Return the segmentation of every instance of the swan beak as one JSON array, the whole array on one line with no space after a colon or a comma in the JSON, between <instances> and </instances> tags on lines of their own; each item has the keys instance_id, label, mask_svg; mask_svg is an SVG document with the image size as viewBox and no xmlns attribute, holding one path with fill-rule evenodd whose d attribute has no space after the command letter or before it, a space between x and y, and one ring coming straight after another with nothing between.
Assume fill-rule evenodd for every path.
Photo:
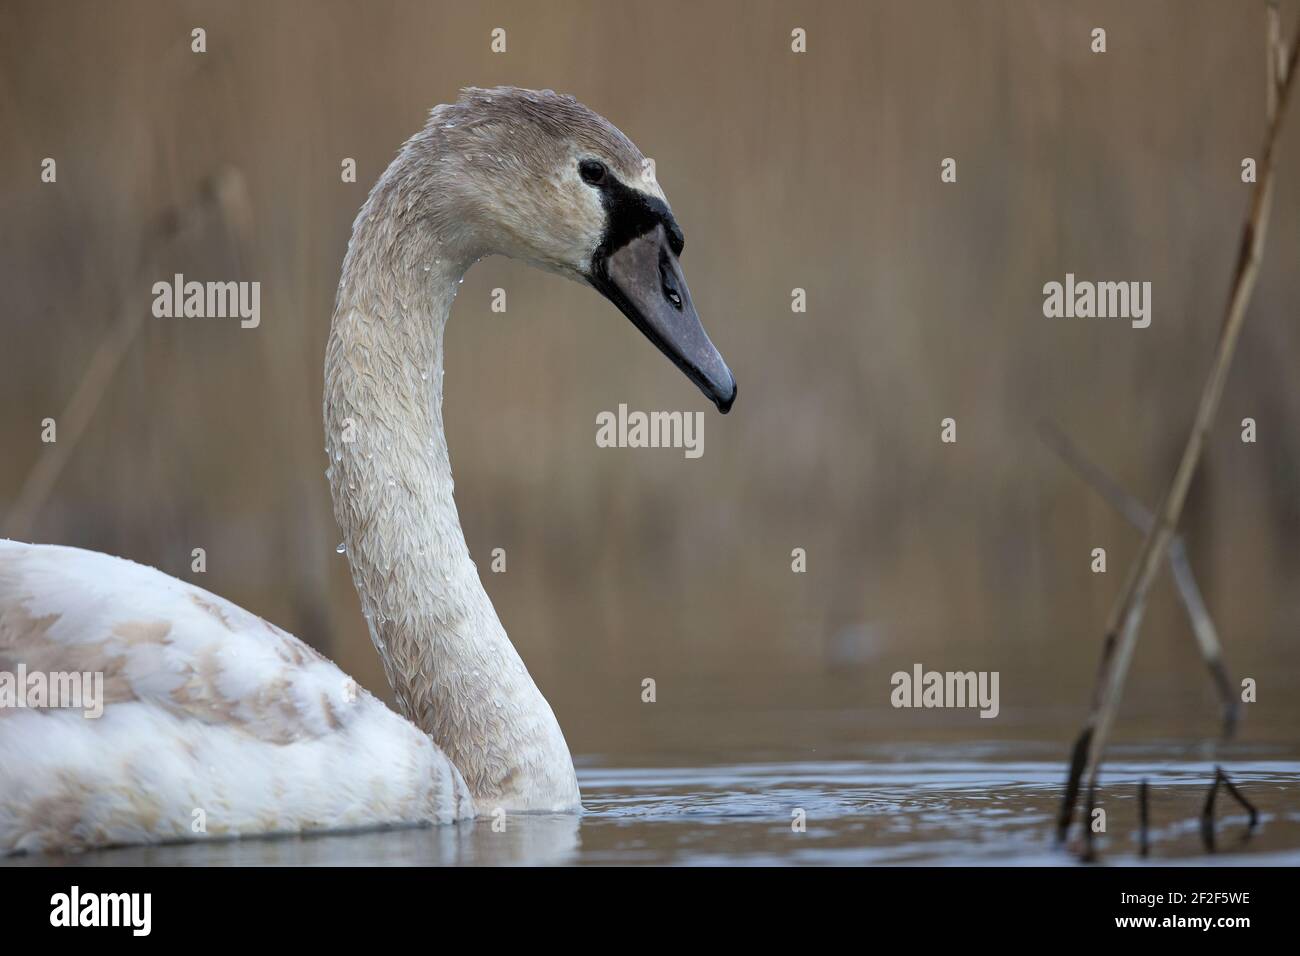
<instances>
[{"instance_id":1,"label":"swan beak","mask_svg":"<svg viewBox=\"0 0 1300 956\"><path fill-rule=\"evenodd\" d=\"M591 284L611 301L725 414L732 408L737 390L734 376L704 330L694 306L677 256L673 253L664 226L660 225L634 238L607 256L598 256L593 263Z\"/></svg>"}]
</instances>

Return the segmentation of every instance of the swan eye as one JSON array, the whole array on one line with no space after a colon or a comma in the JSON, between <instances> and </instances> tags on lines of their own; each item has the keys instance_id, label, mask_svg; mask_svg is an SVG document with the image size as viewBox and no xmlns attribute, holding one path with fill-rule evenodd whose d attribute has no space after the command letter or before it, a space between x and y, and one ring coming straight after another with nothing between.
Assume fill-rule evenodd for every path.
<instances>
[{"instance_id":1,"label":"swan eye","mask_svg":"<svg viewBox=\"0 0 1300 956\"><path fill-rule=\"evenodd\" d=\"M607 175L607 168L603 163L597 160L586 159L579 162L579 170L582 180L591 185L601 185L605 182Z\"/></svg>"}]
</instances>

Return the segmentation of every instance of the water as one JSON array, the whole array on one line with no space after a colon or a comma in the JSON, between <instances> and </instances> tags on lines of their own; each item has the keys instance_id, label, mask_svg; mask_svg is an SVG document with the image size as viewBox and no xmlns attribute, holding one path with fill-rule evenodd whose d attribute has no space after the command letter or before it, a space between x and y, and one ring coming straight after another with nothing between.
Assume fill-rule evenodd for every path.
<instances>
[{"instance_id":1,"label":"water","mask_svg":"<svg viewBox=\"0 0 1300 956\"><path fill-rule=\"evenodd\" d=\"M8 863L310 865L500 864L809 865L923 864L936 865L1077 865L1073 856L1054 847L1051 832L1064 772L1062 742L971 742L870 745L809 759L782 759L779 754L754 752L749 759L714 763L585 756L577 761L585 808L583 815L512 815L499 833L488 819L451 826L109 850L61 858L18 858ZM1104 776L1108 832L1099 842L1106 863L1138 864L1136 787L1144 776L1150 784L1152 862L1300 864L1300 758L1286 747L1238 744L1217 758L1261 813L1257 831L1244 842L1247 814L1221 790L1218 802L1218 853L1207 857L1200 842L1199 815L1215 764L1188 753L1184 742L1114 748ZM807 829L796 833L791 824L802 809Z\"/></svg>"}]
</instances>

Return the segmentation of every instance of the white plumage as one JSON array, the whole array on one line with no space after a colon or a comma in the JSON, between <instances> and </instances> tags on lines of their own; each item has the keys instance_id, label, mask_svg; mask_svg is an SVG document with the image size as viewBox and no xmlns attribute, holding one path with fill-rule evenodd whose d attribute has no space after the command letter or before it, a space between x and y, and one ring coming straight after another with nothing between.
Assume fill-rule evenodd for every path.
<instances>
[{"instance_id":1,"label":"white plumage","mask_svg":"<svg viewBox=\"0 0 1300 956\"><path fill-rule=\"evenodd\" d=\"M37 850L406 822L445 822L473 814L472 800L460 775L434 743L306 644L216 595L131 561L78 549L0 541L0 671L32 670L103 673L104 714L95 720L76 710L0 708L0 851Z\"/></svg>"}]
</instances>

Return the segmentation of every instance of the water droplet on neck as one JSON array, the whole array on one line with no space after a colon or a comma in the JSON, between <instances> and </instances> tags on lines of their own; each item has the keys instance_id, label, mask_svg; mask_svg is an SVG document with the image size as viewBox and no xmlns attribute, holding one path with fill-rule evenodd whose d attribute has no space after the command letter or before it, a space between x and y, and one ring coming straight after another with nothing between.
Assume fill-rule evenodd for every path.
<instances>
[{"instance_id":1,"label":"water droplet on neck","mask_svg":"<svg viewBox=\"0 0 1300 956\"><path fill-rule=\"evenodd\" d=\"M335 552L339 554L346 554L346 547L345 543L341 542L336 546Z\"/></svg>"}]
</instances>

